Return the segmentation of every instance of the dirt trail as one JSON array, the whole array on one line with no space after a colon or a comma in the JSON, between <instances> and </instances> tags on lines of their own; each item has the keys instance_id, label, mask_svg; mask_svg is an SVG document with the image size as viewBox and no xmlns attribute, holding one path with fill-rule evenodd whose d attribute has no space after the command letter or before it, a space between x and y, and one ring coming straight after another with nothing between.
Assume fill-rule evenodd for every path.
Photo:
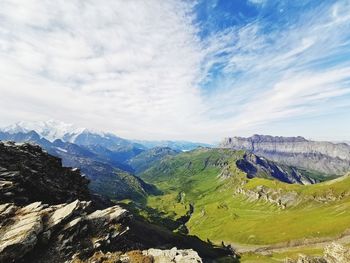
<instances>
[{"instance_id":1,"label":"dirt trail","mask_svg":"<svg viewBox=\"0 0 350 263\"><path fill-rule=\"evenodd\" d=\"M235 248L238 253L243 253L252 252L262 254L279 253L286 252L292 250L307 248L323 248L333 242L336 242L340 244L350 244L350 234L347 234L337 238L310 239L307 239L303 241L297 242L294 244L279 244L267 246L261 245L251 245L237 244L231 243L232 247Z\"/></svg>"}]
</instances>

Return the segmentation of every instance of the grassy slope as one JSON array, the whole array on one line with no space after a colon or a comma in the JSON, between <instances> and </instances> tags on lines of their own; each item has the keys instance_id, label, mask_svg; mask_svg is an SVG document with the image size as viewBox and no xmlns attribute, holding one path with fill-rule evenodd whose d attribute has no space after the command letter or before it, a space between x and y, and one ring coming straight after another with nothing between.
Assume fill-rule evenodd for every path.
<instances>
[{"instance_id":1,"label":"grassy slope","mask_svg":"<svg viewBox=\"0 0 350 263\"><path fill-rule=\"evenodd\" d=\"M292 249L287 252L277 253L272 253L268 255L263 255L255 253L247 253L243 254L240 260L241 263L257 263L255 262L264 263L285 262L286 257L287 258L296 259L298 258L300 254L316 256L321 256L323 253L323 249L305 248L307 249Z\"/></svg>"},{"instance_id":2,"label":"grassy slope","mask_svg":"<svg viewBox=\"0 0 350 263\"><path fill-rule=\"evenodd\" d=\"M150 167L160 160L163 159L168 156L173 156L179 153L179 152L167 147L157 147L145 151L128 160L128 164L134 169L136 174L138 174L144 171L149 167Z\"/></svg>"},{"instance_id":3,"label":"grassy slope","mask_svg":"<svg viewBox=\"0 0 350 263\"><path fill-rule=\"evenodd\" d=\"M306 198L312 196L321 196L331 193L339 195L350 190L350 177L333 183L328 182L310 186L290 185L271 180L259 178L247 180L245 174L236 168L235 161L242 156L244 152L235 152L228 150L220 150L216 149L210 150L202 149L169 158L145 172L142 176L146 181L154 183L163 191L165 195L148 197L147 205L153 208L164 216L175 220L186 214L190 203L194 204L194 212L186 225L190 234L199 236L203 240L210 240L216 243L223 241L226 243L263 245L284 242L306 238L335 236L345 231L350 226L350 198L345 198L340 201L330 202L326 204L322 204L315 201L306 201L300 205L283 210L272 204L262 201L251 202L243 195L233 196L233 192L236 187L247 182L243 187L253 189L260 184L268 187L285 191L294 191ZM221 179L217 177L225 165L229 165L232 176L227 179ZM181 199L179 193L185 193Z\"/></svg>"}]
</instances>

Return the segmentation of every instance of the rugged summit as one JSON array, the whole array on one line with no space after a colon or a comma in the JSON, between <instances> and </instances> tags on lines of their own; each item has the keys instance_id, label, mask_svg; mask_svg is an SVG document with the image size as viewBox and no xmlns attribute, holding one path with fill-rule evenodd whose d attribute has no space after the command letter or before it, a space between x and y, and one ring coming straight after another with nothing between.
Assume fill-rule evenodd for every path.
<instances>
[{"instance_id":1,"label":"rugged summit","mask_svg":"<svg viewBox=\"0 0 350 263\"><path fill-rule=\"evenodd\" d=\"M230 148L238 150L246 150L274 161L289 165L311 170L330 175L342 175L350 170L350 145L343 143L339 143L312 141L299 136L297 137L285 137L262 135L254 135L251 137L246 138L240 137L232 137L226 138L220 143L219 147L226 148Z\"/></svg>"},{"instance_id":2,"label":"rugged summit","mask_svg":"<svg viewBox=\"0 0 350 263\"><path fill-rule=\"evenodd\" d=\"M90 200L90 195L87 186L89 181L80 175L80 171L76 169L62 167L61 159L52 156L45 152L38 146L32 145L28 143L18 144L11 142L0 142L0 203L7 202L12 202L18 204L26 204L33 202L40 201L51 204L55 204L72 201L76 199L85 200Z\"/></svg>"}]
</instances>

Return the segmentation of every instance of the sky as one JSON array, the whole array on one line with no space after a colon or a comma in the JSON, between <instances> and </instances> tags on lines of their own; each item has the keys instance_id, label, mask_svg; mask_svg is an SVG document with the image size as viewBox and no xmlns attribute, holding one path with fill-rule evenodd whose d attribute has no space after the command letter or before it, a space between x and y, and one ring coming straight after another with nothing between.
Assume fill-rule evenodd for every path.
<instances>
[{"instance_id":1,"label":"sky","mask_svg":"<svg viewBox=\"0 0 350 263\"><path fill-rule=\"evenodd\" d=\"M4 126L20 121L38 121L54 119L84 127L112 132L122 137L134 139L164 139L215 142L227 136L249 136L253 134L266 134L288 136L299 135L314 139L339 141L350 140L350 0L316 0L200 0L196 1L166 0L102 0L98 1L60 0L2 0L0 11L0 124Z\"/></svg>"}]
</instances>

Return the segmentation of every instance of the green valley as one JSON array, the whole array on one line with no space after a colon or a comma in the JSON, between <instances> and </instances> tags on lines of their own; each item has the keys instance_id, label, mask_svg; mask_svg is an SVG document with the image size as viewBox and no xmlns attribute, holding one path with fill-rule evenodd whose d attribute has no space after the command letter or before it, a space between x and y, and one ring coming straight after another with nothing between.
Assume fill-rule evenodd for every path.
<instances>
[{"instance_id":1,"label":"green valley","mask_svg":"<svg viewBox=\"0 0 350 263\"><path fill-rule=\"evenodd\" d=\"M173 230L195 235L217 245L230 244L239 251L246 252L247 260L255 255L247 253L259 249L266 250L282 247L294 247L298 251L298 246L316 244L320 242L340 238L347 235L350 221L350 176L345 176L332 180L312 185L288 184L271 178L262 173L251 179L247 179L247 174L237 167L237 162L247 154L243 151L237 151L226 149L212 149L202 148L193 151L167 157L158 162L139 176L147 182L154 184L161 190L162 194L149 196L146 203L137 209L141 215L151 221L163 224ZM309 253L315 252L315 249L301 248Z\"/></svg>"}]
</instances>

